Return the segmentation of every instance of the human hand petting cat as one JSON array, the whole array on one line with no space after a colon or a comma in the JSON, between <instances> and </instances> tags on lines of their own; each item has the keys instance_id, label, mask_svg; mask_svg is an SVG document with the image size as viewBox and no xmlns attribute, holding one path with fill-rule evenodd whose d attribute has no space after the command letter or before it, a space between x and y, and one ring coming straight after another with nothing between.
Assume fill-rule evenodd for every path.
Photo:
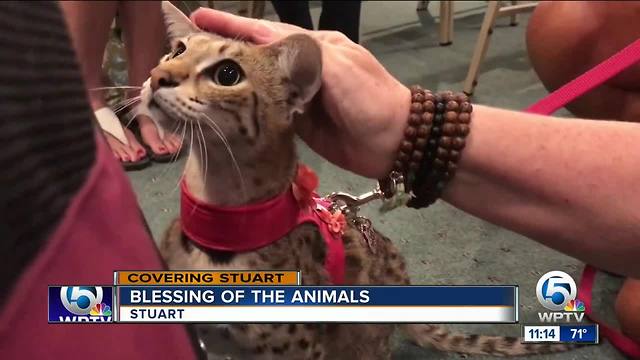
<instances>
[{"instance_id":1,"label":"human hand petting cat","mask_svg":"<svg viewBox=\"0 0 640 360\"><path fill-rule=\"evenodd\" d=\"M310 31L292 25L242 17L211 9L197 9L191 16L192 21L200 28L223 36L244 38L257 44L269 44L295 33L304 33L316 39L321 46L323 54L322 86L309 112L310 119L296 121L296 129L301 138L315 151L336 165L366 177L383 178L391 169L405 127L410 105L410 90L393 77L364 47L354 43L341 33L329 31Z\"/></svg>"}]
</instances>

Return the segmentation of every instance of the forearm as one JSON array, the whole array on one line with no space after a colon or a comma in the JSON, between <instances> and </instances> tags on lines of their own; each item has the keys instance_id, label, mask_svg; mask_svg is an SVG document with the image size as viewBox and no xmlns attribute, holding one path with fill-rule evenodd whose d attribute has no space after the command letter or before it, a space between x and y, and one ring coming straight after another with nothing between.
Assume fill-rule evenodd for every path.
<instances>
[{"instance_id":1,"label":"forearm","mask_svg":"<svg viewBox=\"0 0 640 360\"><path fill-rule=\"evenodd\" d=\"M640 277L640 125L620 122L552 118L479 106L475 106L471 132L456 175L443 194L443 199L471 214L524 235L581 260L612 271Z\"/></svg>"}]
</instances>

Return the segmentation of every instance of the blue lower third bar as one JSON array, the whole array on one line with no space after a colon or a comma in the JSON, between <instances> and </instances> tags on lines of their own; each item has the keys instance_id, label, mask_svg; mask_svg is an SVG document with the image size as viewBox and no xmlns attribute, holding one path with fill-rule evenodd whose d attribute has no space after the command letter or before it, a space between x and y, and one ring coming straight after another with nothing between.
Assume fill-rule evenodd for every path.
<instances>
[{"instance_id":1,"label":"blue lower third bar","mask_svg":"<svg viewBox=\"0 0 640 360\"><path fill-rule=\"evenodd\" d=\"M118 286L118 320L122 322L199 322L218 323L241 322L338 322L363 323L517 323L517 287L513 286L266 286Z\"/></svg>"},{"instance_id":2,"label":"blue lower third bar","mask_svg":"<svg viewBox=\"0 0 640 360\"><path fill-rule=\"evenodd\" d=\"M560 324L560 341L570 343L597 344L599 341L599 329L597 324L581 324L577 325L571 324Z\"/></svg>"}]
</instances>

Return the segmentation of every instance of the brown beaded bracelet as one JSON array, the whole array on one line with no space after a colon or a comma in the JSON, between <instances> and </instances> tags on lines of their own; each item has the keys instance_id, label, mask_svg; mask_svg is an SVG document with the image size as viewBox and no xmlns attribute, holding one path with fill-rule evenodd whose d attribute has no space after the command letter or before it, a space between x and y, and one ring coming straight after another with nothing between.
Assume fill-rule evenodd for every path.
<instances>
[{"instance_id":1,"label":"brown beaded bracelet","mask_svg":"<svg viewBox=\"0 0 640 360\"><path fill-rule=\"evenodd\" d=\"M407 206L417 208L429 206L439 198L445 186L454 177L461 152L465 146L470 127L472 107L467 96L462 93L455 93L448 91L434 94L415 85L411 90L411 111L409 119L393 170L403 175L405 183L405 191L411 193L412 197ZM387 183L380 181L383 191L388 187Z\"/></svg>"},{"instance_id":2,"label":"brown beaded bracelet","mask_svg":"<svg viewBox=\"0 0 640 360\"><path fill-rule=\"evenodd\" d=\"M405 181L405 186L407 191L411 191L411 185L413 181L409 178L419 169L424 156L424 151L428 142L435 113L436 108L435 97L432 93L424 91L417 87L412 87L412 101L408 123L404 133L404 139L400 145L398 152L397 159L394 164L394 170L404 175Z\"/></svg>"}]
</instances>

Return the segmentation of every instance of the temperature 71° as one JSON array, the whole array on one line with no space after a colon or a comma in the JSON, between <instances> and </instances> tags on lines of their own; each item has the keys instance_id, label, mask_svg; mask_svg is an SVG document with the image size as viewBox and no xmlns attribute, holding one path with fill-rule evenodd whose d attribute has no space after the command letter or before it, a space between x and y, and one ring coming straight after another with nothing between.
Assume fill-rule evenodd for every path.
<instances>
[{"instance_id":1,"label":"temperature 71\u00b0","mask_svg":"<svg viewBox=\"0 0 640 360\"><path fill-rule=\"evenodd\" d=\"M572 339L575 339L577 335L579 339L582 339L582 336L587 333L587 329L583 329L585 328L581 329L570 329L572 334Z\"/></svg>"}]
</instances>

